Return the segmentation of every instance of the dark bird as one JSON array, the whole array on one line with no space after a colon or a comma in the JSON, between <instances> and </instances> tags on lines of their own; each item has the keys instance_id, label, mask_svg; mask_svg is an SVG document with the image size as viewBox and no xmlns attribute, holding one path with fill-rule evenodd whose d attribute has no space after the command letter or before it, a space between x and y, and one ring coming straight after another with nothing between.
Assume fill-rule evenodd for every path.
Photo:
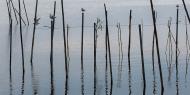
<instances>
[{"instance_id":1,"label":"dark bird","mask_svg":"<svg viewBox=\"0 0 190 95\"><path fill-rule=\"evenodd\" d=\"M49 18L53 20L53 19L57 18L51 14L50 13Z\"/></svg>"},{"instance_id":2,"label":"dark bird","mask_svg":"<svg viewBox=\"0 0 190 95\"><path fill-rule=\"evenodd\" d=\"M80 11L85 12L85 9L83 8L80 9L82 10Z\"/></svg>"},{"instance_id":3,"label":"dark bird","mask_svg":"<svg viewBox=\"0 0 190 95\"><path fill-rule=\"evenodd\" d=\"M34 23L36 25L40 24L39 23L40 18L37 18Z\"/></svg>"}]
</instances>

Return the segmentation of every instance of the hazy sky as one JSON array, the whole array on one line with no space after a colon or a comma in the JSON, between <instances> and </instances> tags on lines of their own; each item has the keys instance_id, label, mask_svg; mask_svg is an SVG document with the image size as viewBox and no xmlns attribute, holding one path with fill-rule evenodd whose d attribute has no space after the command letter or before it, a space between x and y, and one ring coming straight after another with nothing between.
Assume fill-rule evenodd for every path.
<instances>
[{"instance_id":1,"label":"hazy sky","mask_svg":"<svg viewBox=\"0 0 190 95\"><path fill-rule=\"evenodd\" d=\"M110 3L111 3L115 5L133 5L131 6L138 5L148 5L150 1L151 0L64 0L67 2L86 2L86 3L90 2L88 3L92 2L96 2L96 1L100 3L105 3L103 2ZM169 5L174 4L180 4L183 2L180 0L153 0L154 4L159 5L164 5L171 4ZM185 0L187 4L190 4L190 1L189 0Z\"/></svg>"}]
</instances>

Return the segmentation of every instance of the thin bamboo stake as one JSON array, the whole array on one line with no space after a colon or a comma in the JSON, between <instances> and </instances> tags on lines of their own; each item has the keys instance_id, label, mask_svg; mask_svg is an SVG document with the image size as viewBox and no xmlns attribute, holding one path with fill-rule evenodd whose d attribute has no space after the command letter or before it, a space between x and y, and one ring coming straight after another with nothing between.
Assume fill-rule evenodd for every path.
<instances>
[{"instance_id":1,"label":"thin bamboo stake","mask_svg":"<svg viewBox=\"0 0 190 95\"><path fill-rule=\"evenodd\" d=\"M10 58L9 62L10 60L9 65L9 83L10 91L10 95L12 95L13 88L12 83L12 22L11 9L9 4L11 4L7 2L9 1L6 0L8 12L9 18L9 31L10 45Z\"/></svg>"},{"instance_id":2,"label":"thin bamboo stake","mask_svg":"<svg viewBox=\"0 0 190 95\"><path fill-rule=\"evenodd\" d=\"M54 35L55 21L56 16L55 18L56 8L56 1L54 1L54 9L53 14L54 15L50 16L51 20L51 47L50 60L50 67L51 81L51 91L50 95L54 95L54 88L55 90L54 85L54 79L53 70L54 72L53 67L53 47Z\"/></svg>"},{"instance_id":3,"label":"thin bamboo stake","mask_svg":"<svg viewBox=\"0 0 190 95\"><path fill-rule=\"evenodd\" d=\"M11 11L10 2L9 4L7 0L6 1L8 11L9 21L9 34L10 46L10 50L9 54L10 52L9 59L9 65L10 67L9 66L10 76L12 72L11 70L13 69L11 69L12 67L12 20Z\"/></svg>"},{"instance_id":4,"label":"thin bamboo stake","mask_svg":"<svg viewBox=\"0 0 190 95\"><path fill-rule=\"evenodd\" d=\"M96 95L96 75L97 77L96 68L97 70L96 63L96 42L97 38L96 40L97 36L96 38L97 32L96 23L94 23L94 95Z\"/></svg>"},{"instance_id":5,"label":"thin bamboo stake","mask_svg":"<svg viewBox=\"0 0 190 95\"><path fill-rule=\"evenodd\" d=\"M63 0L61 0L61 4L62 14L62 18L63 28L63 32L64 46L64 50L65 54L64 52L65 56L65 65L66 77L68 77L68 63L67 50L68 52L67 48L66 35L65 31L66 33L65 28L65 18L64 13Z\"/></svg>"},{"instance_id":6,"label":"thin bamboo stake","mask_svg":"<svg viewBox=\"0 0 190 95\"><path fill-rule=\"evenodd\" d=\"M187 49L186 58L186 69L185 73L186 71L185 76L186 81L187 81L187 77L189 64L188 65L190 56L189 52L190 46L188 33L187 22L187 18L185 16L185 20L186 32L186 51Z\"/></svg>"},{"instance_id":7,"label":"thin bamboo stake","mask_svg":"<svg viewBox=\"0 0 190 95\"><path fill-rule=\"evenodd\" d=\"M84 11L86 11L82 8L81 7L82 15L82 23L81 30L82 28L81 33L81 94L84 95L84 73L83 60L83 45L84 37L83 39L84 35Z\"/></svg>"},{"instance_id":8,"label":"thin bamboo stake","mask_svg":"<svg viewBox=\"0 0 190 95\"><path fill-rule=\"evenodd\" d=\"M109 36L108 24L108 20L107 13L106 5L104 4L105 11L106 25L106 35L107 43L106 41L107 44L109 56L109 61L110 65L109 63L110 68L110 72L111 82L111 87L113 85L113 81L112 68L111 55L110 43Z\"/></svg>"},{"instance_id":9,"label":"thin bamboo stake","mask_svg":"<svg viewBox=\"0 0 190 95\"><path fill-rule=\"evenodd\" d=\"M25 26L26 24L22 16L21 15L21 19L24 24ZM15 10L18 15L19 15L19 11L16 10L16 7Z\"/></svg>"},{"instance_id":10,"label":"thin bamboo stake","mask_svg":"<svg viewBox=\"0 0 190 95\"><path fill-rule=\"evenodd\" d=\"M67 48L67 60L68 64L67 65L69 66L70 59L69 48L69 25L67 23L67 38L66 36L67 40L67 46L66 44ZM68 70L69 72L69 67Z\"/></svg>"},{"instance_id":11,"label":"thin bamboo stake","mask_svg":"<svg viewBox=\"0 0 190 95\"><path fill-rule=\"evenodd\" d=\"M38 0L36 0L35 14L34 19L33 33L32 40L32 44L31 55L30 62L33 63L33 51L34 45L35 35L37 22L37 18L38 4Z\"/></svg>"},{"instance_id":12,"label":"thin bamboo stake","mask_svg":"<svg viewBox=\"0 0 190 95\"><path fill-rule=\"evenodd\" d=\"M160 57L159 46L158 38L157 33L156 20L155 13L154 12L154 8L152 0L150 0L152 15L153 22L154 28L154 33L156 44L157 52L158 62L159 70L161 85L161 94L163 95L164 91L164 86L163 79L162 70Z\"/></svg>"},{"instance_id":13,"label":"thin bamboo stake","mask_svg":"<svg viewBox=\"0 0 190 95\"><path fill-rule=\"evenodd\" d=\"M142 64L142 68L143 82L143 95L146 95L146 82L145 73L144 60L143 47L143 41L141 31L142 33L141 26L139 23L139 32L140 42L141 54L141 58L142 62L141 60Z\"/></svg>"},{"instance_id":14,"label":"thin bamboo stake","mask_svg":"<svg viewBox=\"0 0 190 95\"><path fill-rule=\"evenodd\" d=\"M177 11L176 22L176 71L178 68L178 31L179 17L179 5L175 6L177 7Z\"/></svg>"},{"instance_id":15,"label":"thin bamboo stake","mask_svg":"<svg viewBox=\"0 0 190 95\"><path fill-rule=\"evenodd\" d=\"M54 35L55 21L56 16L55 18L56 6L56 1L54 1L54 8L53 15L50 17L51 21L51 49L50 58L51 68L53 65L53 49Z\"/></svg>"},{"instance_id":16,"label":"thin bamboo stake","mask_svg":"<svg viewBox=\"0 0 190 95\"><path fill-rule=\"evenodd\" d=\"M26 8L25 1L26 0L23 0L24 9L26 18L27 19L27 23L29 26L29 20Z\"/></svg>"},{"instance_id":17,"label":"thin bamboo stake","mask_svg":"<svg viewBox=\"0 0 190 95\"><path fill-rule=\"evenodd\" d=\"M178 82L179 84L179 80L178 76L179 78L178 73L178 31L179 27L178 29L179 19L179 5L175 6L177 7L177 11L176 22L176 89L177 93L176 91L177 94L175 95L179 95L179 87Z\"/></svg>"},{"instance_id":18,"label":"thin bamboo stake","mask_svg":"<svg viewBox=\"0 0 190 95\"><path fill-rule=\"evenodd\" d=\"M12 70L12 18L10 18L10 24L9 28L10 26L9 31L10 35L9 33L10 39L10 74Z\"/></svg>"},{"instance_id":19,"label":"thin bamboo stake","mask_svg":"<svg viewBox=\"0 0 190 95\"><path fill-rule=\"evenodd\" d=\"M16 11L14 10L16 10L12 1L13 0L8 1L11 3L13 10L16 21L17 25L18 23L18 19L16 13Z\"/></svg>"},{"instance_id":20,"label":"thin bamboo stake","mask_svg":"<svg viewBox=\"0 0 190 95\"><path fill-rule=\"evenodd\" d=\"M130 58L131 46L131 29L132 15L132 10L130 10L129 23L129 37L128 50L128 69L131 70Z\"/></svg>"},{"instance_id":21,"label":"thin bamboo stake","mask_svg":"<svg viewBox=\"0 0 190 95\"><path fill-rule=\"evenodd\" d=\"M131 26L132 20L132 10L130 10L129 21L129 36L128 49L128 76L129 90L129 95L133 94L132 93L132 89L130 88L132 88L131 81L131 66L130 62L131 64L130 58L131 60L130 56L131 50L131 28L132 24Z\"/></svg>"},{"instance_id":22,"label":"thin bamboo stake","mask_svg":"<svg viewBox=\"0 0 190 95\"><path fill-rule=\"evenodd\" d=\"M156 75L154 74L156 74L155 70L155 66L154 55L155 41L155 37L153 33L153 35L152 48L152 58L153 66L152 64L153 76L153 94L156 95L157 91L156 93L157 90L156 89L157 86L155 85L157 84L156 81Z\"/></svg>"},{"instance_id":23,"label":"thin bamboo stake","mask_svg":"<svg viewBox=\"0 0 190 95\"><path fill-rule=\"evenodd\" d=\"M82 25L81 30L82 28L81 37L81 61L84 61L83 60L83 49L84 37L84 11L85 11L82 7L81 12L82 10ZM80 62L82 63L84 62ZM82 65L83 65L84 64L82 64Z\"/></svg>"},{"instance_id":24,"label":"thin bamboo stake","mask_svg":"<svg viewBox=\"0 0 190 95\"><path fill-rule=\"evenodd\" d=\"M22 59L23 73L25 73L24 60L24 52L23 41L22 32L22 28L21 15L21 4L20 0L18 0L19 8L19 17L20 29L20 33L21 45Z\"/></svg>"},{"instance_id":25,"label":"thin bamboo stake","mask_svg":"<svg viewBox=\"0 0 190 95\"><path fill-rule=\"evenodd\" d=\"M189 22L190 24L190 17L187 9L186 4L184 0L182 0L186 14Z\"/></svg>"}]
</instances>

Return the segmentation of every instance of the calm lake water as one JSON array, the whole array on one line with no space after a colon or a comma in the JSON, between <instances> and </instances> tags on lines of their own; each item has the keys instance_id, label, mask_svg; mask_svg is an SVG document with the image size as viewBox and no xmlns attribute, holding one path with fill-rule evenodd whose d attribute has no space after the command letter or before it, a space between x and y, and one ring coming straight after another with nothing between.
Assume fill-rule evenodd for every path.
<instances>
[{"instance_id":1,"label":"calm lake water","mask_svg":"<svg viewBox=\"0 0 190 95\"><path fill-rule=\"evenodd\" d=\"M143 93L143 83L141 63L140 47L138 25L139 24L144 23L143 32L143 43L146 80L146 95L160 95L161 93L160 79L158 65L157 57L155 53L155 69L153 69L152 54L152 41L153 29L149 1L147 5L135 4L133 5L121 3L125 1L118 2L114 1L106 1L108 12L111 53L113 76L113 84L111 85L109 68L106 72L105 47L105 21L103 5L104 1L97 0L93 1L81 0L65 0L64 3L66 23L70 25L69 32L69 55L70 59L69 64L69 77L66 81L65 74L64 45L62 29L60 0L57 0L56 22L55 26L54 45L53 77L50 72L50 31L50 21L49 16L53 11L53 0L39 0L38 17L41 18L36 30L33 65L30 62L30 55L32 39L33 20L35 4L35 0L25 0L30 21L30 26L23 26L23 36L25 63L25 74L22 73L22 63L19 25L16 25L14 18L13 30L12 59L12 71L10 75L9 54L9 30L7 10L5 0L0 0L0 7L1 14L0 23L0 85L0 95L64 95L94 95L142 95ZM159 43L160 53L164 84L164 95L189 95L190 84L189 63L189 54L186 47L185 15L182 4L180 5L179 26L179 51L178 74L176 73L175 54L175 45L173 40L172 47L173 51L171 67L167 61L169 52L165 53L166 49L168 33L168 28L167 23L170 16L172 18L171 30L175 38L175 28L176 10L175 3L166 5L159 4L155 6L157 13L157 23ZM93 30L93 22L95 22L98 17L102 20L103 29L98 31L97 48L97 67L96 88L94 88L94 54L93 39L94 35ZM81 71L81 61L80 57L81 47L81 8L86 8L85 17L84 40L84 69ZM129 31L128 33L129 11L131 9L133 10L132 29L131 56L131 69L129 72L128 61L128 39ZM121 32L123 55L123 61L119 55L117 22L121 22ZM17 9L17 0L13 0L14 3ZM188 23L188 33L190 28Z\"/></svg>"}]
</instances>

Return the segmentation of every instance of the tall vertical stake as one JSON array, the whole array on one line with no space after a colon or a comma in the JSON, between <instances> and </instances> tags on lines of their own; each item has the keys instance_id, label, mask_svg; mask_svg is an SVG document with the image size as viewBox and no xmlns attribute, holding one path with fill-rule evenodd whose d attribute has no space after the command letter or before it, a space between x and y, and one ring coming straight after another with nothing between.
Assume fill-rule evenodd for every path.
<instances>
[{"instance_id":1,"label":"tall vertical stake","mask_svg":"<svg viewBox=\"0 0 190 95\"><path fill-rule=\"evenodd\" d=\"M189 22L190 24L190 18L186 5L184 0L182 0L186 14Z\"/></svg>"},{"instance_id":2,"label":"tall vertical stake","mask_svg":"<svg viewBox=\"0 0 190 95\"><path fill-rule=\"evenodd\" d=\"M131 44L131 26L132 14L132 10L130 10L129 23L129 37L128 50L128 67L130 71L131 69L130 58Z\"/></svg>"},{"instance_id":3,"label":"tall vertical stake","mask_svg":"<svg viewBox=\"0 0 190 95\"><path fill-rule=\"evenodd\" d=\"M68 43L66 43L66 35L65 31L66 33L65 28L65 22L64 13L63 0L61 0L62 16L63 30L64 46L64 50L65 54L64 52L65 56L65 65L66 77L68 77L68 61L67 56L68 58L67 53L67 48L66 48Z\"/></svg>"},{"instance_id":4,"label":"tall vertical stake","mask_svg":"<svg viewBox=\"0 0 190 95\"><path fill-rule=\"evenodd\" d=\"M146 82L145 73L144 60L143 47L143 41L141 32L142 30L141 29L141 25L139 25L139 31L140 43L141 53L142 67L143 83L143 95L146 95Z\"/></svg>"},{"instance_id":5,"label":"tall vertical stake","mask_svg":"<svg viewBox=\"0 0 190 95\"><path fill-rule=\"evenodd\" d=\"M30 61L32 65L33 62L33 54L34 42L36 29L37 21L37 10L38 4L38 0L36 0L35 12L34 23L33 30L32 43L31 56Z\"/></svg>"},{"instance_id":6,"label":"tall vertical stake","mask_svg":"<svg viewBox=\"0 0 190 95\"><path fill-rule=\"evenodd\" d=\"M159 46L158 37L157 32L156 21L155 12L152 0L150 0L152 15L153 22L154 28L154 33L156 45L157 51L158 62L159 70L161 85L161 94L163 95L164 91L164 86L163 79L162 70L160 57Z\"/></svg>"},{"instance_id":7,"label":"tall vertical stake","mask_svg":"<svg viewBox=\"0 0 190 95\"><path fill-rule=\"evenodd\" d=\"M114 86L113 85L113 81L112 68L111 55L110 44L109 35L108 22L107 11L105 3L104 6L105 10L106 24L106 40L107 42L106 43L108 48L109 58L110 74L111 80L111 86ZM112 88L113 87L111 87L111 88ZM111 92L110 91L110 93L111 93Z\"/></svg>"},{"instance_id":8,"label":"tall vertical stake","mask_svg":"<svg viewBox=\"0 0 190 95\"><path fill-rule=\"evenodd\" d=\"M20 33L21 45L22 59L23 73L25 73L24 60L24 54L23 41L22 32L22 28L21 15L21 4L20 0L18 0L19 8L19 17L20 29Z\"/></svg>"}]
</instances>

